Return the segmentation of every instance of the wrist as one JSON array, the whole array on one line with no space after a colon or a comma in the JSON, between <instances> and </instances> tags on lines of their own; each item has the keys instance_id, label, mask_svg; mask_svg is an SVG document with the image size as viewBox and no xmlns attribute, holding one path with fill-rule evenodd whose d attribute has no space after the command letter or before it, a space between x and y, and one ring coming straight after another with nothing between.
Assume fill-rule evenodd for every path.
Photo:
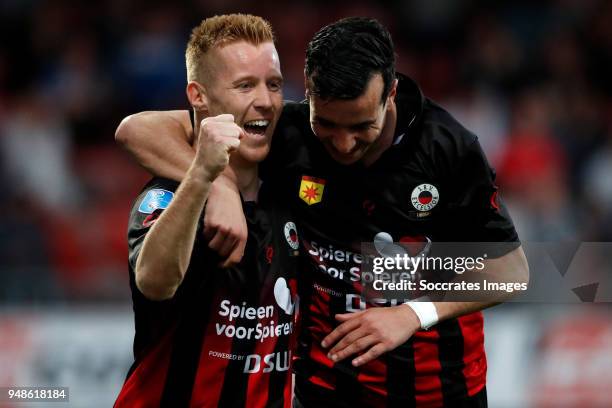
<instances>
[{"instance_id":1,"label":"wrist","mask_svg":"<svg viewBox=\"0 0 612 408\"><path fill-rule=\"evenodd\" d=\"M198 155L197 154L187 173L186 178L190 178L206 184L211 184L217 180L223 168L215 169L214 167L210 168L210 166L207 162L205 157Z\"/></svg>"},{"instance_id":2,"label":"wrist","mask_svg":"<svg viewBox=\"0 0 612 408\"><path fill-rule=\"evenodd\" d=\"M204 167L196 168L192 169L189 173L192 177L188 177L193 181L203 184L210 185L217 179L217 175L213 173Z\"/></svg>"},{"instance_id":3,"label":"wrist","mask_svg":"<svg viewBox=\"0 0 612 408\"><path fill-rule=\"evenodd\" d=\"M216 183L220 185L226 186L236 190L237 191L237 187L238 181L237 176L234 170L230 164L218 175Z\"/></svg>"},{"instance_id":4,"label":"wrist","mask_svg":"<svg viewBox=\"0 0 612 408\"><path fill-rule=\"evenodd\" d=\"M415 301L403 303L407 306L410 307L417 317L419 321L421 329L427 330L434 325L438 323L439 319L438 313L436 308L433 302L413 302Z\"/></svg>"},{"instance_id":5,"label":"wrist","mask_svg":"<svg viewBox=\"0 0 612 408\"><path fill-rule=\"evenodd\" d=\"M209 171L206 167L197 162L197 158L192 164L187 173L182 183L189 186L197 191L204 189L208 190L210 188L216 177L216 176Z\"/></svg>"}]
</instances>

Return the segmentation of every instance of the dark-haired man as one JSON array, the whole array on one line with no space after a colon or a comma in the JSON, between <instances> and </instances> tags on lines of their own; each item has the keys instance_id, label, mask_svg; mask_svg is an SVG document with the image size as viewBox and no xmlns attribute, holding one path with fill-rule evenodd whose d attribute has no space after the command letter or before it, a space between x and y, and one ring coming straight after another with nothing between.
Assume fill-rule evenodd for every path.
<instances>
[{"instance_id":1,"label":"dark-haired man","mask_svg":"<svg viewBox=\"0 0 612 408\"><path fill-rule=\"evenodd\" d=\"M373 19L348 17L321 29L307 46L305 73L307 103L286 103L275 134L271 154L266 163L269 178L280 198L288 203L299 221L306 257L300 270L301 326L296 363L296 405L309 407L330 406L475 407L486 406L486 360L484 352L482 310L493 302L398 302L394 298L379 307L362 296L360 243L378 239L399 241L421 239L444 242L465 241L515 242L507 253L486 261L488 268L506 267L525 280L529 270L511 219L497 198L494 177L475 136L463 128L447 112L423 96L417 85L409 78L396 73L393 46L389 32ZM179 129L161 115L134 117L128 131L118 129L119 140L128 140L136 157L150 169L164 170L147 159L153 151L166 158L164 165L176 171L182 166L162 153L162 142L151 137L147 128L155 127L158 135L165 134L163 145L174 144L178 150L185 149Z\"/></svg>"}]
</instances>

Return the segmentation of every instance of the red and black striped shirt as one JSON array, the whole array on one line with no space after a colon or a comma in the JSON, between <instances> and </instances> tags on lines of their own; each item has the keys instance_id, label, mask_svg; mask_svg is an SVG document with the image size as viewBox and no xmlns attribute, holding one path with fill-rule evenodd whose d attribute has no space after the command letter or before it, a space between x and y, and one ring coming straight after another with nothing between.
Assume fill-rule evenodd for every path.
<instances>
[{"instance_id":1,"label":"red and black striped shirt","mask_svg":"<svg viewBox=\"0 0 612 408\"><path fill-rule=\"evenodd\" d=\"M130 284L132 291L136 330L134 344L135 361L130 370L114 407L213 407L220 406L243 407L291 407L291 360L294 340L297 293L295 275L298 241L295 225L284 211L278 209L264 185L260 191L258 203L243 203L249 231L245 254L240 264L227 270L217 267L219 259L200 239L202 235L200 229L184 280L171 300L157 302L146 299L135 285L134 268L143 240L156 218L171 202L177 183L162 179L154 179L144 189L135 202L131 212L128 235Z\"/></svg>"},{"instance_id":2,"label":"red and black striped shirt","mask_svg":"<svg viewBox=\"0 0 612 408\"><path fill-rule=\"evenodd\" d=\"M393 306L409 299L386 299L367 302L361 290L361 242L372 242L377 234L384 233L397 241L426 237L433 242L511 242L510 249L518 247L518 238L508 213L496 195L495 176L486 159L475 136L463 127L443 109L423 96L417 85L407 77L400 75L396 100L398 119L393 145L369 168L360 163L347 166L334 162L310 128L308 104L287 104L278 124L266 170L276 170L268 175L286 199L298 220L305 256L298 277L301 302L301 327L296 354L296 395L304 406L379 407L426 407L457 406L484 389L486 381L486 358L483 344L483 320L481 312L441 322L429 331L419 331L406 343L359 368L352 367L350 359L336 363L329 360L320 345L321 340L338 325L334 315L373 307Z\"/></svg>"}]
</instances>

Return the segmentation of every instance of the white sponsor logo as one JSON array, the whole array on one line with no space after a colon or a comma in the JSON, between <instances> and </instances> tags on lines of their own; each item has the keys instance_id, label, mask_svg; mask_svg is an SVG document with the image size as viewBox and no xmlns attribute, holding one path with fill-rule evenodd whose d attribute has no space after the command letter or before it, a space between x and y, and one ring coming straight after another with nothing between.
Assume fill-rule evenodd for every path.
<instances>
[{"instance_id":1,"label":"white sponsor logo","mask_svg":"<svg viewBox=\"0 0 612 408\"><path fill-rule=\"evenodd\" d=\"M258 354L253 354L246 356L243 373L256 373L260 371L267 373L274 371L283 372L288 370L290 366L291 356L290 350L281 352L269 354L262 356Z\"/></svg>"},{"instance_id":2,"label":"white sponsor logo","mask_svg":"<svg viewBox=\"0 0 612 408\"><path fill-rule=\"evenodd\" d=\"M411 300L412 299L397 299L379 298L367 299L363 296L358 294L346 294L346 312L357 312L361 311L366 310L368 303L375 306L380 307L384 307L395 306L400 305Z\"/></svg>"},{"instance_id":3,"label":"white sponsor logo","mask_svg":"<svg viewBox=\"0 0 612 408\"><path fill-rule=\"evenodd\" d=\"M212 350L210 350L208 354L210 356L216 358L224 359L229 360L244 360L245 356L244 355L240 355L223 352L216 351Z\"/></svg>"},{"instance_id":4,"label":"white sponsor logo","mask_svg":"<svg viewBox=\"0 0 612 408\"><path fill-rule=\"evenodd\" d=\"M242 302L240 306L231 304L231 301L226 299L221 302L219 314L221 316L228 317L230 322L237 318L245 318L249 320L268 318L272 317L274 313L274 308L272 305L262 306L256 308L247 306L246 302Z\"/></svg>"},{"instance_id":5,"label":"white sponsor logo","mask_svg":"<svg viewBox=\"0 0 612 408\"><path fill-rule=\"evenodd\" d=\"M230 338L245 339L254 339L262 342L268 338L290 335L293 331L293 322L277 323L273 320L275 307L271 305L252 307L243 302L240 305L232 304L230 300L226 299L220 302L218 315L227 318L228 323L216 323L216 334L225 336ZM291 296L291 292L285 279L280 277L275 281L274 292L275 300L281 310L287 315L293 315L296 308L297 301ZM235 323L237 319L250 320L259 320L255 326L244 327Z\"/></svg>"},{"instance_id":6,"label":"white sponsor logo","mask_svg":"<svg viewBox=\"0 0 612 408\"><path fill-rule=\"evenodd\" d=\"M274 287L274 293L275 299L279 307L288 315L292 315L294 311L295 303L292 299L291 292L286 281L283 277L279 277L276 281Z\"/></svg>"},{"instance_id":7,"label":"white sponsor logo","mask_svg":"<svg viewBox=\"0 0 612 408\"><path fill-rule=\"evenodd\" d=\"M362 264L363 258L361 254L352 252L352 251L334 248L334 246L330 244L326 246L320 245L315 241L311 241L310 244L309 254L320 262L327 261L332 261L346 263Z\"/></svg>"},{"instance_id":8,"label":"white sponsor logo","mask_svg":"<svg viewBox=\"0 0 612 408\"><path fill-rule=\"evenodd\" d=\"M216 323L215 329L217 335L223 335L229 338L248 339L254 339L263 342L269 338L284 336L291 334L293 331L293 322L277 324L272 320L266 324L260 323L253 327L237 326L233 324L228 324Z\"/></svg>"},{"instance_id":9,"label":"white sponsor logo","mask_svg":"<svg viewBox=\"0 0 612 408\"><path fill-rule=\"evenodd\" d=\"M361 279L359 266L350 266L353 265L360 265L363 261L362 255L348 250L335 249L331 244L326 246L320 245L315 241L311 241L309 247L308 253L313 259L321 271L326 274L335 279L344 280L345 278L351 281L356 282ZM333 262L341 264L348 264L348 267L342 267L328 266L326 262Z\"/></svg>"},{"instance_id":10,"label":"white sponsor logo","mask_svg":"<svg viewBox=\"0 0 612 408\"><path fill-rule=\"evenodd\" d=\"M341 297L344 295L340 292L330 288L324 287L314 282L313 287L313 288L320 292L337 297Z\"/></svg>"},{"instance_id":11,"label":"white sponsor logo","mask_svg":"<svg viewBox=\"0 0 612 408\"><path fill-rule=\"evenodd\" d=\"M379 254L385 257L393 257L398 254L401 255L407 254L404 248L398 245L394 244L392 236L386 232L380 232L375 235L373 241L374 247Z\"/></svg>"}]
</instances>

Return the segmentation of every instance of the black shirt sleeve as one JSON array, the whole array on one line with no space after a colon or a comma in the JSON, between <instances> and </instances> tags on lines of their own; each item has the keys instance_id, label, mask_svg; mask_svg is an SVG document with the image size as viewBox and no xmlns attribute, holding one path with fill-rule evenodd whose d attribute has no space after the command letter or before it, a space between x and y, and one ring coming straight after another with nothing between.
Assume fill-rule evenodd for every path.
<instances>
[{"instance_id":1,"label":"black shirt sleeve","mask_svg":"<svg viewBox=\"0 0 612 408\"><path fill-rule=\"evenodd\" d=\"M473 137L463 148L458 149L457 160L451 168L453 172L449 175L451 196L449 206L460 226L457 232L462 235L462 241L479 242L515 242L519 240L511 218L505 206L501 200L498 187L495 183L495 171L491 168L477 139Z\"/></svg>"},{"instance_id":2,"label":"black shirt sleeve","mask_svg":"<svg viewBox=\"0 0 612 408\"><path fill-rule=\"evenodd\" d=\"M159 178L154 178L143 189L135 201L132 207L128 224L128 257L130 267L134 270L144 240L147 233L163 211L168 207L174 196L175 191L178 187L178 183L171 180Z\"/></svg>"}]
</instances>

